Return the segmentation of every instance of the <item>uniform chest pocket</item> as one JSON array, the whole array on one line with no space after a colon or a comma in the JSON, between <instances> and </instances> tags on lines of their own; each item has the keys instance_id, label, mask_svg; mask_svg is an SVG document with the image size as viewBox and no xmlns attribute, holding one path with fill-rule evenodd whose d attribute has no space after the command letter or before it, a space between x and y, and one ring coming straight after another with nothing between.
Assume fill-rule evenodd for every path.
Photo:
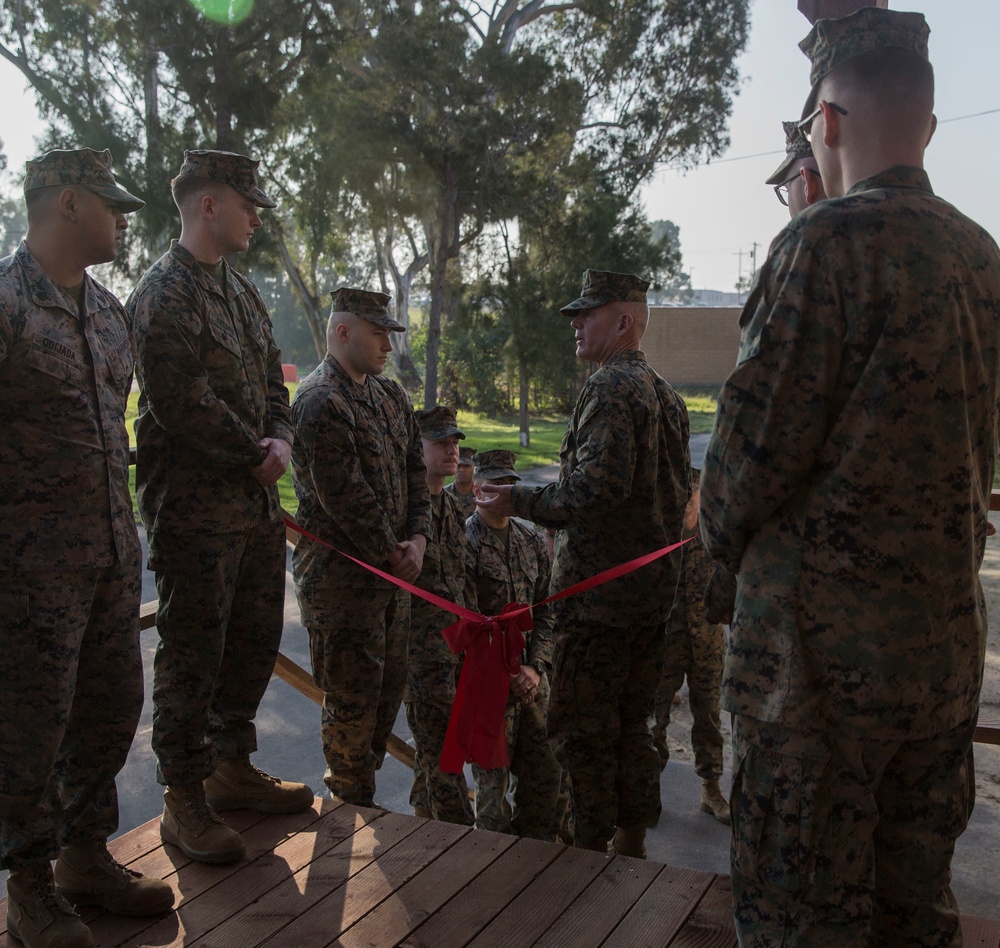
<instances>
[{"instance_id":1,"label":"uniform chest pocket","mask_svg":"<svg viewBox=\"0 0 1000 948\"><path fill-rule=\"evenodd\" d=\"M214 342L234 355L241 356L241 344L227 317L220 315L211 315L208 320L208 331Z\"/></svg>"},{"instance_id":2,"label":"uniform chest pocket","mask_svg":"<svg viewBox=\"0 0 1000 948\"><path fill-rule=\"evenodd\" d=\"M109 377L116 390L122 392L129 386L134 366L129 340L126 338L121 341L107 354L106 359Z\"/></svg>"},{"instance_id":3,"label":"uniform chest pocket","mask_svg":"<svg viewBox=\"0 0 1000 948\"><path fill-rule=\"evenodd\" d=\"M48 376L78 388L84 387L87 366L83 356L76 350L57 339L52 338L39 332L32 339L25 357L25 365Z\"/></svg>"}]
</instances>

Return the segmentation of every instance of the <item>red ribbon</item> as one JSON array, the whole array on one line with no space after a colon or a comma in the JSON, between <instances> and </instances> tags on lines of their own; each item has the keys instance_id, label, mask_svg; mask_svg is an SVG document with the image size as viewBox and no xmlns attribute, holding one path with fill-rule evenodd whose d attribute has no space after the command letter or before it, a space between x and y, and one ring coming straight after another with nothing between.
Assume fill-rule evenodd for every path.
<instances>
[{"instance_id":1,"label":"red ribbon","mask_svg":"<svg viewBox=\"0 0 1000 948\"><path fill-rule=\"evenodd\" d=\"M632 572L683 546L690 538L618 565L560 591L533 605L511 603L505 606L499 616L484 616L406 582L337 549L286 517L284 521L287 527L348 559L389 582L459 617L459 621L441 631L449 647L455 653L465 650L466 655L448 725L439 766L443 772L460 773L466 760L489 769L509 766L505 737L505 711L511 676L520 673L520 656L525 644L524 633L533 629L531 609L596 587Z\"/></svg>"}]
</instances>

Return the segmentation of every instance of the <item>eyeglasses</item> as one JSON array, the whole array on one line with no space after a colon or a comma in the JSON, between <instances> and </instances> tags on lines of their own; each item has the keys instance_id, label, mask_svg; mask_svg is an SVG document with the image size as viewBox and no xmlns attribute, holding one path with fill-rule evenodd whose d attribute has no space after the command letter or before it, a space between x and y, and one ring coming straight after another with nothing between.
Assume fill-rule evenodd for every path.
<instances>
[{"instance_id":1,"label":"eyeglasses","mask_svg":"<svg viewBox=\"0 0 1000 948\"><path fill-rule=\"evenodd\" d=\"M772 187L780 203L784 206L788 207L788 192L790 184L800 177L800 172L797 173L785 181ZM810 172L821 179L821 176L818 170L805 166L802 170Z\"/></svg>"},{"instance_id":2,"label":"eyeglasses","mask_svg":"<svg viewBox=\"0 0 1000 948\"><path fill-rule=\"evenodd\" d=\"M800 132L808 143L812 144L811 129L812 125L817 116L822 112L822 101L819 106L809 115L797 123L797 127ZM825 102L830 108L843 115L848 115L847 110L831 102Z\"/></svg>"}]
</instances>

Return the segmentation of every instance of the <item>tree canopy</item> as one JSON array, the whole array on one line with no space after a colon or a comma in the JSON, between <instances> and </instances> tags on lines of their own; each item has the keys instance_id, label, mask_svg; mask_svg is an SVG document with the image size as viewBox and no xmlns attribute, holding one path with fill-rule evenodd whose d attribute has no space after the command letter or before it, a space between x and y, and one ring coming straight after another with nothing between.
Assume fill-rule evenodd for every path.
<instances>
[{"instance_id":1,"label":"tree canopy","mask_svg":"<svg viewBox=\"0 0 1000 948\"><path fill-rule=\"evenodd\" d=\"M525 291L529 300L561 274L629 259L657 274L657 283L683 283L678 256L656 251L671 242L651 233L635 205L635 191L663 161L687 166L719 155L728 143L726 125L738 82L735 60L748 39L748 0L381 0L257 0L241 22L215 23L186 0L89 0L79 3L13 0L0 14L0 55L15 64L32 84L49 127L46 145L111 147L122 183L149 202L135 222L127 264L142 267L161 252L177 227L168 187L185 147L217 147L262 157L264 177L281 200L251 254L254 266L283 272L320 352L328 292L343 281L378 286L393 295L398 319L408 324L412 289L420 283L430 295L422 341L426 406L437 401L442 327L456 318L491 240L504 233L504 249L487 281L495 299ZM396 355L395 371L412 389L419 385L418 367L406 344ZM647 251L619 254L630 235L641 235ZM528 338L532 352L545 343L517 331L510 322L514 350ZM583 219L605 221L579 238ZM602 252L600 229L617 249ZM549 234L569 243L556 247Z\"/></svg>"}]
</instances>

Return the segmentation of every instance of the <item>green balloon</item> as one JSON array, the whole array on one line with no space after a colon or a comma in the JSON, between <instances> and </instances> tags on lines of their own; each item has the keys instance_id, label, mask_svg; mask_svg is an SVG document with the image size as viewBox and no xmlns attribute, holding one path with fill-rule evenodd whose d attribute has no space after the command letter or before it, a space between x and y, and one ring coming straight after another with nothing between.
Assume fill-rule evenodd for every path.
<instances>
[{"instance_id":1,"label":"green balloon","mask_svg":"<svg viewBox=\"0 0 1000 948\"><path fill-rule=\"evenodd\" d=\"M208 19L222 25L231 26L239 24L249 16L253 8L254 0L190 0L192 6Z\"/></svg>"}]
</instances>

